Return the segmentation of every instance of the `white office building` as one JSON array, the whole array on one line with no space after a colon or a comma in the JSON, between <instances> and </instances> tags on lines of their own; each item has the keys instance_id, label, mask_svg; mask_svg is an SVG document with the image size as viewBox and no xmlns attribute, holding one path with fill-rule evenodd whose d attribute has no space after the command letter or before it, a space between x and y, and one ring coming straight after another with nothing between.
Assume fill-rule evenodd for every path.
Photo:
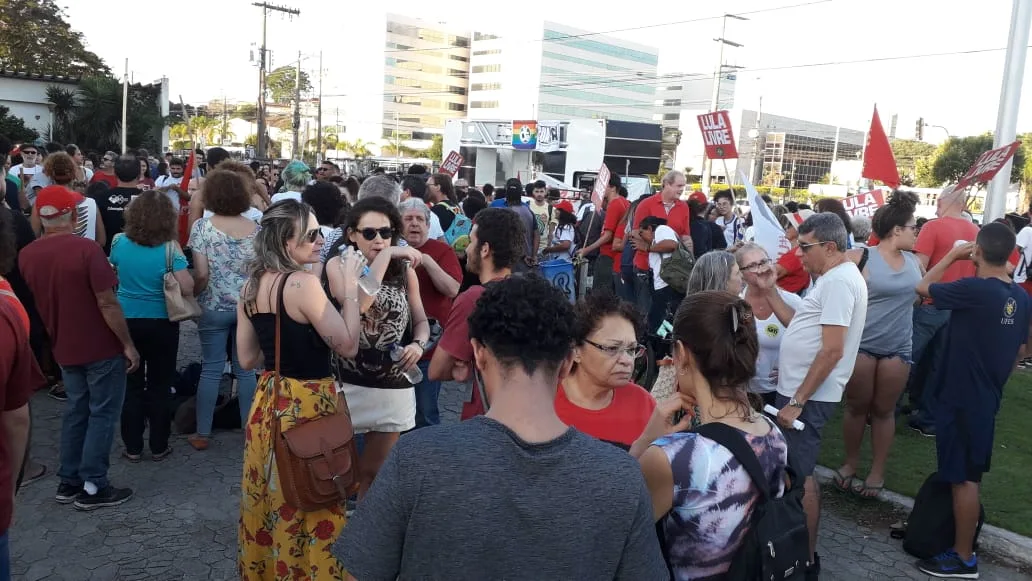
<instances>
[{"instance_id":1,"label":"white office building","mask_svg":"<svg viewBox=\"0 0 1032 581\"><path fill-rule=\"evenodd\" d=\"M470 47L469 114L470 119L549 119L604 118L623 121L654 122L658 49L544 20L540 25L520 26L519 34L476 32Z\"/></svg>"}]
</instances>

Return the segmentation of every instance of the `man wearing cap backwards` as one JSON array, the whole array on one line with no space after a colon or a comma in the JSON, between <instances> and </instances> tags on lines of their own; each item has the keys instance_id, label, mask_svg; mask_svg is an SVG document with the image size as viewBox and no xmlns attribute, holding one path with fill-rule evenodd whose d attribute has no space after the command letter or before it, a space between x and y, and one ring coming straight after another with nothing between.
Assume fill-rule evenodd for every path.
<instances>
[{"instance_id":1,"label":"man wearing cap backwards","mask_svg":"<svg viewBox=\"0 0 1032 581\"><path fill-rule=\"evenodd\" d=\"M100 247L94 242L73 234L80 195L60 186L49 186L40 190L36 203L45 234L19 252L19 267L33 295L47 331L52 339L54 358L61 367L68 399L63 417L60 450L59 484L55 499L60 504L74 503L77 510L89 510L122 504L132 497L132 489L112 487L107 476L115 425L120 414L125 391L126 374L138 368L139 359L114 290L117 278Z\"/></svg>"}]
</instances>

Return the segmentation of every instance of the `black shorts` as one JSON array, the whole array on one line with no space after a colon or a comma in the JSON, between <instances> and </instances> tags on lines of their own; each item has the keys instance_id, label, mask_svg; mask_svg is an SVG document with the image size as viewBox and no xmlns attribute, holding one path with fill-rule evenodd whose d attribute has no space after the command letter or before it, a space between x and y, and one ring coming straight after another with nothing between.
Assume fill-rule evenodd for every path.
<instances>
[{"instance_id":1,"label":"black shorts","mask_svg":"<svg viewBox=\"0 0 1032 581\"><path fill-rule=\"evenodd\" d=\"M800 431L782 428L788 447L788 452L792 456L793 462L802 476L811 476L816 466L820 450L822 433L824 426L839 406L838 402L807 401L798 419L804 423L804 430ZM775 406L779 410L788 405L790 398L778 393L775 402Z\"/></svg>"},{"instance_id":2,"label":"black shorts","mask_svg":"<svg viewBox=\"0 0 1032 581\"><path fill-rule=\"evenodd\" d=\"M937 460L939 477L943 480L955 484L966 482L981 482L982 475L990 470L995 428L995 412L990 409L982 409L976 406L960 407L945 402L937 408L935 419Z\"/></svg>"}]
</instances>

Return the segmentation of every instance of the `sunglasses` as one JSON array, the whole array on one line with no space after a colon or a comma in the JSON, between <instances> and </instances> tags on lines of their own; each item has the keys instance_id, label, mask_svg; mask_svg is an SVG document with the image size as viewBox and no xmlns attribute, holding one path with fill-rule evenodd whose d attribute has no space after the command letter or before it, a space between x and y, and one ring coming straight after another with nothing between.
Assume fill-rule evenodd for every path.
<instances>
[{"instance_id":1,"label":"sunglasses","mask_svg":"<svg viewBox=\"0 0 1032 581\"><path fill-rule=\"evenodd\" d=\"M322 234L321 229L317 228L306 232L303 238L305 240L309 243L314 243Z\"/></svg>"},{"instance_id":2,"label":"sunglasses","mask_svg":"<svg viewBox=\"0 0 1032 581\"><path fill-rule=\"evenodd\" d=\"M24 150L20 153L24 156L27 155L36 155L39 153L36 151L31 151L33 150L25 151Z\"/></svg>"},{"instance_id":3,"label":"sunglasses","mask_svg":"<svg viewBox=\"0 0 1032 581\"><path fill-rule=\"evenodd\" d=\"M392 239L395 233L395 229L388 227L381 228L364 228L357 231L368 241L372 241L379 235L381 239L388 241Z\"/></svg>"}]
</instances>

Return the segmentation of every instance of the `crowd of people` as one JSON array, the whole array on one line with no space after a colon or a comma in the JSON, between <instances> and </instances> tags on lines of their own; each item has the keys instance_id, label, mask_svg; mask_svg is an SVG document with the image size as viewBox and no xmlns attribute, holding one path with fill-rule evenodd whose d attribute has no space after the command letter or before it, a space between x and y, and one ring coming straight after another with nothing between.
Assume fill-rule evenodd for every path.
<instances>
[{"instance_id":1,"label":"crowd of people","mask_svg":"<svg viewBox=\"0 0 1032 581\"><path fill-rule=\"evenodd\" d=\"M144 155L104 154L93 172L76 146L22 144L3 181L5 205L0 210L0 388L0 581L4 581L13 490L47 473L31 456L29 398L39 388L64 401L56 501L86 511L127 503L134 492L107 479L117 423L125 462L163 461L175 452L170 440L180 321L195 319L202 350L192 430L185 441L201 454L211 445L223 374L231 375L243 433L238 567L242 579L701 579L722 579L739 555L762 498L782 496L800 478L808 539L801 574L817 580L820 495L814 471L828 421L844 406L845 463L834 471L836 488L870 498L881 492L899 413L911 413L910 426L936 438L939 477L953 485L956 538L953 548L917 566L938 577L977 578L978 485L990 466L994 422L1004 384L1023 354L1031 323L1025 265L1032 257L1032 229L997 222L979 228L963 215L965 194L947 188L938 198L937 218L919 227L914 195L895 191L869 222L851 218L837 200L771 207L792 246L779 257L754 242L753 228L728 191L685 195L686 177L676 170L663 176L659 192L631 201L617 174L607 183L602 207L554 199L544 182L478 188L417 166L404 176L343 177L335 164L242 165L218 147L200 153L189 176L185 160L171 157L159 168ZM281 485L281 434L345 412L358 438L354 487L332 503L305 511ZM667 326L672 391L661 397L632 382L635 363ZM553 260L588 261L594 283L576 302L534 270ZM465 395L461 422L442 425L438 402L443 382L454 382ZM698 430L713 423L728 426L756 457L746 459ZM671 256L684 249L695 261L683 288L659 274ZM859 450L869 425L874 458L867 475L859 475ZM440 551L442 539L462 545L461 551ZM5 168L12 145L0 139Z\"/></svg>"}]
</instances>

